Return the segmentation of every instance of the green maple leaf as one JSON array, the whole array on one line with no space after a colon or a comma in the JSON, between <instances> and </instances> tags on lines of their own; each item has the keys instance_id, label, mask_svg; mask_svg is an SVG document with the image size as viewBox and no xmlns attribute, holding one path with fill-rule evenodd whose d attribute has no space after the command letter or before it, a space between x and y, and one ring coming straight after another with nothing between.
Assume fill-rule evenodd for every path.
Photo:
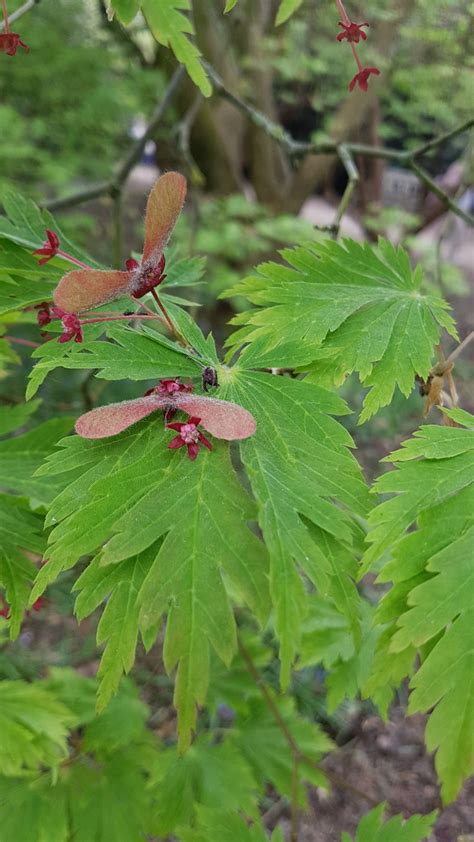
<instances>
[{"instance_id":1,"label":"green maple leaf","mask_svg":"<svg viewBox=\"0 0 474 842\"><path fill-rule=\"evenodd\" d=\"M37 572L36 567L25 553L33 553L41 555L45 547L45 541L41 534L43 527L43 519L29 512L22 502L6 495L0 495L0 584L5 590L5 597L10 609L9 613L10 635L13 640L18 636L25 611L27 607L32 584Z\"/></svg>"},{"instance_id":2,"label":"green maple leaf","mask_svg":"<svg viewBox=\"0 0 474 842\"><path fill-rule=\"evenodd\" d=\"M87 254L77 247L64 235L53 216L47 210L42 210L31 200L26 198L12 188L3 191L1 198L6 217L0 217L0 240L8 240L20 246L30 253L41 246L46 238L46 228L54 230L61 239L61 248L72 256L92 266L99 266ZM53 264L48 263L47 268L38 267L36 259L34 261L38 272L46 273L50 271L55 272L58 265L64 266L64 260L55 257Z\"/></svg>"},{"instance_id":3,"label":"green maple leaf","mask_svg":"<svg viewBox=\"0 0 474 842\"><path fill-rule=\"evenodd\" d=\"M0 442L0 483L4 488L29 497L38 503L48 504L58 492L63 483L49 478L34 476L35 472L49 455L59 439L71 429L73 423L73 419L66 417L50 420L21 435Z\"/></svg>"},{"instance_id":4,"label":"green maple leaf","mask_svg":"<svg viewBox=\"0 0 474 842\"><path fill-rule=\"evenodd\" d=\"M314 362L309 368L311 379L322 385L340 384L351 371L358 371L362 384L369 387L360 421L364 421L391 401L396 386L406 396L412 391L416 373L426 380L432 363L432 355L442 327L456 337L453 320L447 312L448 306L443 300L421 290L422 274L420 269L412 270L407 253L382 239L376 247L347 240L341 244L328 240L308 247L282 251L287 265L268 263L259 266L258 273L225 294L244 294L257 309L237 315L232 322L244 326L230 337L229 343L233 348L256 339L265 339L267 349L293 346L296 354L301 345L312 349ZM332 355L320 359L320 349Z\"/></svg>"},{"instance_id":5,"label":"green maple leaf","mask_svg":"<svg viewBox=\"0 0 474 842\"><path fill-rule=\"evenodd\" d=\"M43 473L75 469L77 479L57 497L48 514L48 523L59 522L52 532L48 563L40 570L31 599L36 598L61 570L73 565L81 555L92 553L105 544L100 555L100 564L120 563L150 549L146 576L139 593L141 628L155 627L162 614L169 610L164 655L168 671L178 665L174 700L179 710L182 743L186 746L195 718L195 705L204 701L208 679L209 643L224 661L229 662L235 650L235 624L221 570L225 572L235 597L246 602L262 621L268 612L266 557L263 545L245 524L255 518L254 506L235 476L226 445L217 442L212 453L201 453L196 464L168 450L169 434L155 418L113 439L96 442L74 439L65 441L66 453L54 456ZM106 698L118 679L114 655L128 669L133 625L128 638L112 631L117 620L116 603L125 604L133 612L130 587L116 580L119 590L99 632L110 640L102 670ZM110 585L104 584L102 599Z\"/></svg>"},{"instance_id":6,"label":"green maple leaf","mask_svg":"<svg viewBox=\"0 0 474 842\"><path fill-rule=\"evenodd\" d=\"M270 586L276 616L275 623L279 639L283 687L288 684L291 664L298 650L302 621L307 610L307 595L300 572L304 573L321 593L331 595L340 611L349 618L357 634L357 613L358 595L351 577L355 574L357 566L354 550L361 535L352 513L364 515L368 507L367 491L359 468L348 449L353 444L349 434L329 415L347 413L347 407L337 396L312 384L250 371L238 366L223 387L223 394L252 411L257 421L257 433L241 444L241 454L253 492L259 504L259 522L271 557Z\"/></svg>"},{"instance_id":7,"label":"green maple leaf","mask_svg":"<svg viewBox=\"0 0 474 842\"><path fill-rule=\"evenodd\" d=\"M75 721L72 713L52 695L39 685L27 684L22 681L3 681L0 685L0 773L9 776L21 775L26 772L39 771L42 766L55 767L67 756L67 744L66 740L69 728Z\"/></svg>"},{"instance_id":8,"label":"green maple leaf","mask_svg":"<svg viewBox=\"0 0 474 842\"><path fill-rule=\"evenodd\" d=\"M185 13L191 10L191 0L142 0L142 10L152 33L159 43L172 49L178 61L185 66L191 78L205 96L209 96L212 92L212 87L200 59L200 53L198 49L188 36L194 34L194 28L191 20Z\"/></svg>"},{"instance_id":9,"label":"green maple leaf","mask_svg":"<svg viewBox=\"0 0 474 842\"><path fill-rule=\"evenodd\" d=\"M405 820L400 815L394 816L384 823L383 818L385 804L381 803L367 814L359 823L356 835L355 842L422 842L428 838L437 815L436 811L425 816L415 815ZM341 842L352 842L349 833L342 833Z\"/></svg>"},{"instance_id":10,"label":"green maple leaf","mask_svg":"<svg viewBox=\"0 0 474 842\"><path fill-rule=\"evenodd\" d=\"M374 487L381 492L396 492L396 496L378 505L369 516L371 548L366 553L365 571L390 547L394 558L385 563L379 576L381 582L393 581L393 586L381 601L376 614L377 622L386 624L377 661L364 691L369 694L382 685L388 674L409 674L417 648L421 653L423 664L412 678L409 710L426 712L433 708L426 731L428 749L436 751L436 768L442 784L443 797L447 802L455 797L464 779L474 768L474 761L470 747L474 741L474 683L472 593L474 578L474 487L472 482L474 462L474 431L450 427L424 426L397 451L388 458L398 464L398 471L384 474ZM450 418L473 426L473 416L454 410L445 412ZM390 667L384 666L384 659L392 662ZM416 531L407 532L415 523Z\"/></svg>"},{"instance_id":11,"label":"green maple leaf","mask_svg":"<svg viewBox=\"0 0 474 842\"><path fill-rule=\"evenodd\" d=\"M161 752L155 756L154 768L151 774L150 787L156 793L158 800L156 831L161 837L194 823L199 805L236 813L242 811L254 816L258 813L257 806L257 797L258 788L248 764L240 752L227 739L221 744L211 743L208 738L197 739L185 755L180 756L176 748Z\"/></svg>"},{"instance_id":12,"label":"green maple leaf","mask_svg":"<svg viewBox=\"0 0 474 842\"><path fill-rule=\"evenodd\" d=\"M265 703L260 699L250 703L250 714L237 718L235 730L231 737L231 741L246 760L252 770L257 783L261 786L270 784L280 793L290 798L292 790L293 759L285 737ZM299 764L300 782L298 794L299 803L304 806L306 802L306 793L304 782L311 783L316 786L327 786L323 770L319 770L316 765L333 746L332 742L319 726L304 719L296 713L292 699L286 698L278 698L274 696L274 701L289 732L304 757Z\"/></svg>"}]
</instances>

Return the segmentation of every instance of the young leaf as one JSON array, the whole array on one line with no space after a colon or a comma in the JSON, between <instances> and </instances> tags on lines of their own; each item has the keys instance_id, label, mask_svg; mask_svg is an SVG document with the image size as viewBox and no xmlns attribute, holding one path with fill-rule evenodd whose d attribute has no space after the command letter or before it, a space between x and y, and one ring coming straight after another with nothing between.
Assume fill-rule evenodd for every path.
<instances>
[{"instance_id":1,"label":"young leaf","mask_svg":"<svg viewBox=\"0 0 474 842\"><path fill-rule=\"evenodd\" d=\"M416 649L421 647L422 666L411 680L410 712L432 710L426 731L428 749L436 751L436 769L441 780L444 800L449 801L455 797L464 779L474 768L470 746L474 740L474 685L472 591L473 582L474 488L472 483L474 462L474 431L450 427L424 426L389 459L398 463L398 471L384 474L374 487L381 492L396 492L396 496L380 504L369 516L371 548L366 553L365 571L391 546L393 557L383 567L378 579L393 582L393 587L384 597L377 611L378 623L391 623L385 630L378 664L365 689L367 693L382 682L386 673L380 663L384 656L398 660L397 669L411 663ZM418 529L405 534L415 523ZM472 416L464 420L472 427Z\"/></svg>"},{"instance_id":2,"label":"young leaf","mask_svg":"<svg viewBox=\"0 0 474 842\"><path fill-rule=\"evenodd\" d=\"M302 345L313 349L315 363L310 367L311 379L321 385L340 384L351 371L358 371L362 384L369 387L360 421L365 420L391 401L396 385L406 396L412 391L416 374L426 379L431 366L433 353L443 327L456 337L453 319L447 314L448 305L441 299L421 291L422 274L419 269L413 271L407 253L382 239L376 247L347 240L341 244L328 240L308 247L282 251L288 265L268 263L259 267L259 274L248 279L232 290L232 294L244 294L258 309L237 315L233 322L244 326L230 337L229 343L234 347L261 337L265 339L267 348L277 349L282 342L287 350L293 345L296 352ZM320 347L333 353L331 357L317 361Z\"/></svg>"},{"instance_id":3,"label":"young leaf","mask_svg":"<svg viewBox=\"0 0 474 842\"><path fill-rule=\"evenodd\" d=\"M193 24L186 14L191 8L191 0L142 0L142 10L152 33L159 43L172 49L178 61L184 65L191 78L205 96L209 96L212 92L212 87L200 60L200 53L198 49L188 36L194 34Z\"/></svg>"},{"instance_id":4,"label":"young leaf","mask_svg":"<svg viewBox=\"0 0 474 842\"><path fill-rule=\"evenodd\" d=\"M164 655L167 669L171 670L178 664L175 699L179 711L182 745L187 745L195 718L195 705L204 701L208 678L209 642L224 661L229 662L235 650L235 625L222 575L224 570L238 599L247 602L260 620L265 620L268 609L265 548L246 525L255 515L252 503L235 476L229 459L227 446L216 442L212 452L204 451L195 463L167 448L169 433L163 430L163 421L156 417L104 443L78 440L66 445L70 453L67 468L77 465L74 486L60 494L50 510L48 522L61 522L52 530L48 562L39 573L34 593L38 595L61 570L72 565L82 555L95 552L104 542L100 563L116 563L142 553L164 536L164 542L155 552L140 594L141 622L144 628L155 625L163 613L169 609ZM60 456L52 459L42 473L55 473L66 468Z\"/></svg>"},{"instance_id":5,"label":"young leaf","mask_svg":"<svg viewBox=\"0 0 474 842\"><path fill-rule=\"evenodd\" d=\"M334 595L339 608L356 622L357 593L349 578L355 571L352 545L359 536L352 513L365 514L368 507L368 495L362 475L348 448L352 445L351 437L329 414L345 414L347 408L343 401L325 390L304 382L239 369L229 374L221 393L250 410L258 423L256 434L241 444L241 453L252 488L259 505L259 522L271 557L270 580L271 595L276 614L276 628L279 639L283 687L288 684L291 664L298 649L302 621L307 609L307 597L300 572L300 568L321 593Z\"/></svg>"},{"instance_id":6,"label":"young leaf","mask_svg":"<svg viewBox=\"0 0 474 842\"><path fill-rule=\"evenodd\" d=\"M367 814L359 823L354 842L422 842L430 837L430 832L437 816L437 811L427 815L414 815L405 821L400 815L394 816L384 823L383 818L385 804L381 803ZM343 832L341 842L353 842L349 834Z\"/></svg>"}]
</instances>

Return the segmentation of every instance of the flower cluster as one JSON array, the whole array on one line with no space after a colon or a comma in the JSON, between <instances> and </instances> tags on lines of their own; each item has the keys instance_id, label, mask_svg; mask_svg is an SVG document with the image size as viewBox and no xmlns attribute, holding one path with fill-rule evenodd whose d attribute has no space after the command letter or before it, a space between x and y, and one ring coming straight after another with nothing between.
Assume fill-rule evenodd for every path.
<instances>
[{"instance_id":1,"label":"flower cluster","mask_svg":"<svg viewBox=\"0 0 474 842\"><path fill-rule=\"evenodd\" d=\"M367 36L362 27L367 27L370 25L366 22L358 24L350 20L345 10L342 0L336 0L336 4L342 19L338 24L343 30L337 35L337 41L341 42L345 40L349 43L351 48L358 68L357 72L349 83L349 91L352 92L357 85L361 91L367 92L368 88L368 80L371 75L380 75L380 70L376 67L364 67L359 57L355 44L358 44L360 40L367 41Z\"/></svg>"}]
</instances>

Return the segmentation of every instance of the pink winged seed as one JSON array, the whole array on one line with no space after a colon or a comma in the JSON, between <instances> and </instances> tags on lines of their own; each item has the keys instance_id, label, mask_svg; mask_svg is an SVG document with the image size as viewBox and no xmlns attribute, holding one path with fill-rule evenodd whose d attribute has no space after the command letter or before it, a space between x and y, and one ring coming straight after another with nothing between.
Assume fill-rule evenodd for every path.
<instances>
[{"instance_id":1,"label":"pink winged seed","mask_svg":"<svg viewBox=\"0 0 474 842\"><path fill-rule=\"evenodd\" d=\"M158 263L169 240L185 201L187 187L185 178L180 173L170 172L158 178L148 198L145 223L145 241L142 262L155 267ZM78 313L99 306L125 294L133 292L133 276L132 272L89 270L74 270L66 274L60 281L53 295L55 305L70 313Z\"/></svg>"},{"instance_id":2,"label":"pink winged seed","mask_svg":"<svg viewBox=\"0 0 474 842\"><path fill-rule=\"evenodd\" d=\"M151 190L147 203L145 223L145 239L142 262L152 260L154 265L158 262L169 240L185 201L187 189L186 179L178 172L168 172L159 178Z\"/></svg>"},{"instance_id":3,"label":"pink winged seed","mask_svg":"<svg viewBox=\"0 0 474 842\"><path fill-rule=\"evenodd\" d=\"M251 413L237 404L217 399L178 393L174 398L162 397L155 394L133 400L98 408L84 414L76 422L75 429L77 434L88 439L98 439L116 435L144 418L155 410L169 408L181 409L188 414L200 417L202 426L217 438L229 440L246 439L256 431L256 423Z\"/></svg>"},{"instance_id":4,"label":"pink winged seed","mask_svg":"<svg viewBox=\"0 0 474 842\"><path fill-rule=\"evenodd\" d=\"M130 273L122 271L103 271L89 269L91 270L74 270L63 276L55 290L53 296L54 304L69 313L78 313L103 304L126 293L130 282Z\"/></svg>"}]
</instances>

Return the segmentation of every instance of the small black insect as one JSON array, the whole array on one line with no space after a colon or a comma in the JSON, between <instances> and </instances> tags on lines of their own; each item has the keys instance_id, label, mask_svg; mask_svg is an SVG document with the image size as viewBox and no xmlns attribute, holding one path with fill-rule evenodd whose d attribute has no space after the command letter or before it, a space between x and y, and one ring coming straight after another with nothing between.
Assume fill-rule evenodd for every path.
<instances>
[{"instance_id":1,"label":"small black insect","mask_svg":"<svg viewBox=\"0 0 474 842\"><path fill-rule=\"evenodd\" d=\"M211 386L213 388L218 388L219 386L216 370L212 367L209 366L204 369L202 375L202 387L205 392L207 392Z\"/></svg>"}]
</instances>

